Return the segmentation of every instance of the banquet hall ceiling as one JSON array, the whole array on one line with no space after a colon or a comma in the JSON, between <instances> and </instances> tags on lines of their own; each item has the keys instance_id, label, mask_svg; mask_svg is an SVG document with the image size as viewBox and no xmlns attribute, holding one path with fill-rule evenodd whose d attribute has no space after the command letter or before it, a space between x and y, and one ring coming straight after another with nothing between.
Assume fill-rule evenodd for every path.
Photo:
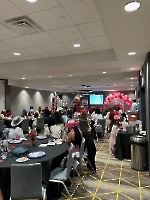
<instances>
[{"instance_id":1,"label":"banquet hall ceiling","mask_svg":"<svg viewBox=\"0 0 150 200\"><path fill-rule=\"evenodd\" d=\"M141 8L133 12L125 12L124 7L130 0L38 0L34 3L27 2L26 0L0 0L0 79L4 78L9 80L9 84L20 87L27 87L37 89L62 92L73 92L84 88L80 85L89 85L91 89L95 91L106 90L131 90L136 88L138 73L150 48L150 42L149 38L150 34L149 20L150 16L149 12L150 4L149 0L141 1ZM129 56L128 52L136 51L136 55ZM80 47L77 48L72 45L80 43ZM20 56L13 55L20 52ZM20 26L19 22L23 23Z\"/></svg>"}]
</instances>

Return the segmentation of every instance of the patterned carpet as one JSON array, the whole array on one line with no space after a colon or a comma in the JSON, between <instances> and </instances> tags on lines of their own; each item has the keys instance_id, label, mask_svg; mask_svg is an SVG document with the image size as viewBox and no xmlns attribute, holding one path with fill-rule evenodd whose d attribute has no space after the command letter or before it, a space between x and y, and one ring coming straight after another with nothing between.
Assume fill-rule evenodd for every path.
<instances>
[{"instance_id":1,"label":"patterned carpet","mask_svg":"<svg viewBox=\"0 0 150 200\"><path fill-rule=\"evenodd\" d=\"M135 200L145 200L150 199L150 177L148 171L144 172L141 172L131 169L130 164L131 164L129 160L125 160L121 161L114 158L114 157L108 150L108 139L102 139L96 143L97 150L96 161L97 171L95 174L87 170L86 165L83 167L87 176L82 176L84 182L87 188L87 191L83 188L77 176L74 176L73 181L76 186L76 193L72 186L67 186L71 194L73 199L89 200L98 200L96 199L105 200L128 200L126 199ZM61 197L55 199L61 200L69 198L63 188Z\"/></svg>"}]
</instances>

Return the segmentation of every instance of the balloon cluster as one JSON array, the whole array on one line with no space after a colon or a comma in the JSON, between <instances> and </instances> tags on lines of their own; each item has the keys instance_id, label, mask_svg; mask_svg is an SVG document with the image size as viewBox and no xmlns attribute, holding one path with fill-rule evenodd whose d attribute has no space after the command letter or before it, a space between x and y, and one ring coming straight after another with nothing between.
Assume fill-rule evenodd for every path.
<instances>
[{"instance_id":1,"label":"balloon cluster","mask_svg":"<svg viewBox=\"0 0 150 200\"><path fill-rule=\"evenodd\" d=\"M109 103L114 99L119 99L125 101L127 106L127 109L130 109L132 105L132 101L130 97L122 93L116 93L118 92L114 93L113 93L109 95L105 98L104 105L105 108L108 108L109 107ZM118 107L122 107L120 103L114 106Z\"/></svg>"}]
</instances>

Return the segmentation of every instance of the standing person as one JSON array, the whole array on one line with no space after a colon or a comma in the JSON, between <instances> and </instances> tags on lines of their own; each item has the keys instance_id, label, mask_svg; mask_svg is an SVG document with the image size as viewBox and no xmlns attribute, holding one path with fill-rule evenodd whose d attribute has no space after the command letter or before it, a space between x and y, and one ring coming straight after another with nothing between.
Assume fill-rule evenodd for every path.
<instances>
[{"instance_id":1,"label":"standing person","mask_svg":"<svg viewBox=\"0 0 150 200\"><path fill-rule=\"evenodd\" d=\"M96 173L95 155L96 155L96 148L92 135L87 132L83 132L83 136L85 139L85 149L87 149L88 156L87 156L88 158L90 163L87 164L87 168L90 170L92 170L92 167Z\"/></svg>"},{"instance_id":2,"label":"standing person","mask_svg":"<svg viewBox=\"0 0 150 200\"><path fill-rule=\"evenodd\" d=\"M136 111L137 106L136 99L133 99L132 101L132 105L130 111L132 112Z\"/></svg>"},{"instance_id":3,"label":"standing person","mask_svg":"<svg viewBox=\"0 0 150 200\"><path fill-rule=\"evenodd\" d=\"M29 111L28 116L34 116L34 113L33 106L30 106L30 110Z\"/></svg>"},{"instance_id":4,"label":"standing person","mask_svg":"<svg viewBox=\"0 0 150 200\"><path fill-rule=\"evenodd\" d=\"M115 153L115 149L116 137L120 128L119 119L120 121L120 116L119 115L115 115L114 118L113 124L109 140L109 151L112 151L110 152Z\"/></svg>"},{"instance_id":5,"label":"standing person","mask_svg":"<svg viewBox=\"0 0 150 200\"><path fill-rule=\"evenodd\" d=\"M47 124L48 124L48 119L51 114L51 113L48 108L48 107L47 105L43 111L44 123Z\"/></svg>"},{"instance_id":6,"label":"standing person","mask_svg":"<svg viewBox=\"0 0 150 200\"><path fill-rule=\"evenodd\" d=\"M115 108L111 108L110 115L109 113L110 126L109 132L111 132L112 127L114 122L114 116L119 114L118 110L117 112Z\"/></svg>"}]
</instances>

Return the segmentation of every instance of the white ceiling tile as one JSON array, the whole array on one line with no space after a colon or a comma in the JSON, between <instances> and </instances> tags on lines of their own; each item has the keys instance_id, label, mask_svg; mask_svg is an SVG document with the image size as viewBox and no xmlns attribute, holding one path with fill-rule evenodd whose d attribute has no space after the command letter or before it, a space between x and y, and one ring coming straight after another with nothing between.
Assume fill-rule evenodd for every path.
<instances>
[{"instance_id":1,"label":"white ceiling tile","mask_svg":"<svg viewBox=\"0 0 150 200\"><path fill-rule=\"evenodd\" d=\"M85 24L77 25L77 26L82 33L85 37L86 38L98 36L102 35L106 35L106 33L103 26L102 21L96 21L98 22L94 22Z\"/></svg>"},{"instance_id":2,"label":"white ceiling tile","mask_svg":"<svg viewBox=\"0 0 150 200\"><path fill-rule=\"evenodd\" d=\"M16 37L18 38L6 39L8 40L3 40L3 42L16 48L23 48L35 46L35 45L26 39L22 37Z\"/></svg>"},{"instance_id":3,"label":"white ceiling tile","mask_svg":"<svg viewBox=\"0 0 150 200\"><path fill-rule=\"evenodd\" d=\"M31 3L25 0L24 1L22 0L10 0L14 5L15 3L15 5L26 13L28 14L34 12L36 12L50 8L56 7L60 5L58 2L59 1L53 0L38 0L37 2L33 3Z\"/></svg>"},{"instance_id":4,"label":"white ceiling tile","mask_svg":"<svg viewBox=\"0 0 150 200\"><path fill-rule=\"evenodd\" d=\"M75 54L89 53L93 52L95 51L91 48L86 48L88 49L80 49L73 51L71 51Z\"/></svg>"},{"instance_id":5,"label":"white ceiling tile","mask_svg":"<svg viewBox=\"0 0 150 200\"><path fill-rule=\"evenodd\" d=\"M45 54L48 52L43 49L39 47L32 47L30 48L24 48L23 51L31 55L36 55Z\"/></svg>"},{"instance_id":6,"label":"white ceiling tile","mask_svg":"<svg viewBox=\"0 0 150 200\"><path fill-rule=\"evenodd\" d=\"M4 26L0 24L0 40L3 39L11 38L16 37L19 35L15 33Z\"/></svg>"},{"instance_id":7,"label":"white ceiling tile","mask_svg":"<svg viewBox=\"0 0 150 200\"><path fill-rule=\"evenodd\" d=\"M15 48L9 45L4 43L1 41L0 42L0 51L6 51L15 49Z\"/></svg>"},{"instance_id":8,"label":"white ceiling tile","mask_svg":"<svg viewBox=\"0 0 150 200\"><path fill-rule=\"evenodd\" d=\"M30 55L20 50L10 50L12 51L1 52L0 54L0 58L1 60L9 58L16 59L20 59L22 57L28 56ZM14 55L15 51L16 53L20 53L20 56L18 56Z\"/></svg>"},{"instance_id":9,"label":"white ceiling tile","mask_svg":"<svg viewBox=\"0 0 150 200\"><path fill-rule=\"evenodd\" d=\"M113 48L109 45L105 45L107 46L103 46L95 47L94 50L96 51L109 50Z\"/></svg>"},{"instance_id":10,"label":"white ceiling tile","mask_svg":"<svg viewBox=\"0 0 150 200\"><path fill-rule=\"evenodd\" d=\"M31 19L35 21L35 22L46 30L50 30L57 29L65 27L73 26L74 24L70 18L67 14L62 7L56 7L56 8L45 10L40 12L34 13L28 15ZM62 20L61 18L62 16L65 17L65 20Z\"/></svg>"},{"instance_id":11,"label":"white ceiling tile","mask_svg":"<svg viewBox=\"0 0 150 200\"><path fill-rule=\"evenodd\" d=\"M77 28L78 27L74 26L72 27L64 28L50 31L50 34L55 37L58 41L62 42L74 40L83 39L85 38L83 36Z\"/></svg>"},{"instance_id":12,"label":"white ceiling tile","mask_svg":"<svg viewBox=\"0 0 150 200\"><path fill-rule=\"evenodd\" d=\"M92 47L106 46L107 44L109 47L110 44L108 39L107 36L101 36L97 37L89 38L87 40Z\"/></svg>"},{"instance_id":13,"label":"white ceiling tile","mask_svg":"<svg viewBox=\"0 0 150 200\"><path fill-rule=\"evenodd\" d=\"M77 24L79 24L91 22L100 20L100 18L94 2L95 1L88 0L84 0L82 1L77 2L70 4L68 4L63 6L66 11L74 22Z\"/></svg>"},{"instance_id":14,"label":"white ceiling tile","mask_svg":"<svg viewBox=\"0 0 150 200\"><path fill-rule=\"evenodd\" d=\"M44 32L40 33L31 35L25 36L25 38L37 45L45 45L49 44L58 43L58 41L48 33L47 32Z\"/></svg>"},{"instance_id":15,"label":"white ceiling tile","mask_svg":"<svg viewBox=\"0 0 150 200\"><path fill-rule=\"evenodd\" d=\"M41 54L43 55L38 55L34 57L37 59L47 58L54 57L54 55L50 54Z\"/></svg>"},{"instance_id":16,"label":"white ceiling tile","mask_svg":"<svg viewBox=\"0 0 150 200\"><path fill-rule=\"evenodd\" d=\"M63 45L64 45L69 49L73 51L81 49L91 48L91 47L88 42L84 39L82 40L78 40L74 41L64 42ZM73 46L75 44L80 44L80 47L77 48Z\"/></svg>"},{"instance_id":17,"label":"white ceiling tile","mask_svg":"<svg viewBox=\"0 0 150 200\"><path fill-rule=\"evenodd\" d=\"M6 0L0 0L0 20L2 21L8 19L9 19L20 16L24 15L24 12L23 12L12 3L10 1Z\"/></svg>"},{"instance_id":18,"label":"white ceiling tile","mask_svg":"<svg viewBox=\"0 0 150 200\"><path fill-rule=\"evenodd\" d=\"M80 1L82 0L58 0L58 2L62 5L68 4Z\"/></svg>"},{"instance_id":19,"label":"white ceiling tile","mask_svg":"<svg viewBox=\"0 0 150 200\"><path fill-rule=\"evenodd\" d=\"M46 50L50 53L56 56L62 56L69 55L73 55L73 53L66 48L66 47L59 43L60 44L55 44L42 46L42 48Z\"/></svg>"}]
</instances>

